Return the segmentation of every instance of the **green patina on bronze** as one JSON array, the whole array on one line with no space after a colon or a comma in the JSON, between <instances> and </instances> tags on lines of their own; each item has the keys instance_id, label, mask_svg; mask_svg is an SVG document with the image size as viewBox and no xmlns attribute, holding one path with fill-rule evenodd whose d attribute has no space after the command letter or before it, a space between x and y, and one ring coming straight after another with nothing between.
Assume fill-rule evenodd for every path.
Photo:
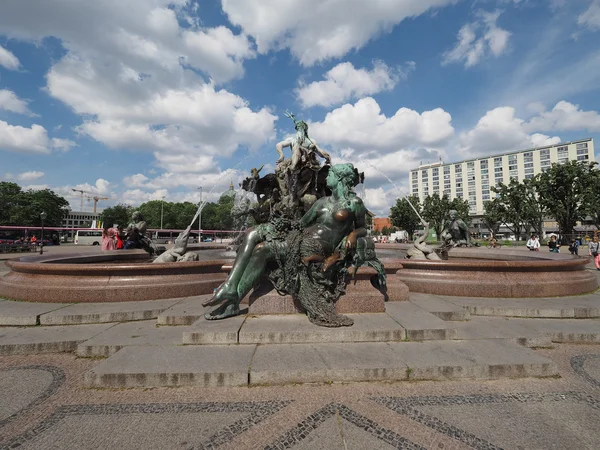
<instances>
[{"instance_id":1,"label":"green patina on bronze","mask_svg":"<svg viewBox=\"0 0 600 450\"><path fill-rule=\"evenodd\" d=\"M210 320L221 319L239 314L239 303L260 279L269 267L269 278L279 293L292 295L306 311L311 322L323 326L335 327L353 325L352 319L335 313L335 301L344 294L350 267L354 267L353 274L360 265L367 265L376 269L378 274L373 281L374 286L385 292L386 281L383 265L376 257L373 241L366 238L366 209L362 201L352 189L362 181L362 176L351 163L316 168L313 151L322 156L321 151L315 145L301 148L302 155L298 167L278 160L279 178L287 178L287 192L272 192L264 194L269 198L261 202L269 204L271 213L268 220L248 230L245 234L229 277L204 306L220 306L204 316ZM306 167L315 174L327 169L327 176L321 185L316 177L303 184L296 179ZM290 114L303 138L309 139L304 121L298 121ZM262 179L256 179L258 174L254 174L248 186L259 186Z\"/></svg>"}]
</instances>

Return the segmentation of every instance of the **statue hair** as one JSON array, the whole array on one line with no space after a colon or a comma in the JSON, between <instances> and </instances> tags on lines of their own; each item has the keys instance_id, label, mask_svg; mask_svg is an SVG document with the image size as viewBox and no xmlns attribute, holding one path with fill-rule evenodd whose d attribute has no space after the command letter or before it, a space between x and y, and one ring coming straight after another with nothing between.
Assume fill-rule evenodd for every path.
<instances>
[{"instance_id":1,"label":"statue hair","mask_svg":"<svg viewBox=\"0 0 600 450\"><path fill-rule=\"evenodd\" d=\"M345 195L356 196L356 194L353 189L356 186L361 182L361 175L355 167L350 162L345 164L338 164L331 166L330 170L333 171L338 178L340 182L345 189L344 190Z\"/></svg>"}]
</instances>

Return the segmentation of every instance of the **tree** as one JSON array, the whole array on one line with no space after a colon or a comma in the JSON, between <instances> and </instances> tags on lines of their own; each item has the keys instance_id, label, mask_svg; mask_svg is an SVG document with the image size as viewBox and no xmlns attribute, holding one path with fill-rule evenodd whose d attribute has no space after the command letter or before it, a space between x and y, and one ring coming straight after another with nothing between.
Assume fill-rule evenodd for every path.
<instances>
[{"instance_id":1,"label":"tree","mask_svg":"<svg viewBox=\"0 0 600 450\"><path fill-rule=\"evenodd\" d=\"M561 235L565 236L572 233L577 221L584 220L589 213L596 212L592 210L597 199L600 194L597 190L597 185L598 172L595 168L597 163L571 161L564 164L554 164L545 172L539 175L535 182L539 195L539 201L547 210L549 215L557 221Z\"/></svg>"},{"instance_id":2,"label":"tree","mask_svg":"<svg viewBox=\"0 0 600 450\"><path fill-rule=\"evenodd\" d=\"M390 229L387 225L383 227L381 231L381 234L385 236L389 236L391 234Z\"/></svg>"},{"instance_id":3,"label":"tree","mask_svg":"<svg viewBox=\"0 0 600 450\"><path fill-rule=\"evenodd\" d=\"M15 225L15 223L12 219L10 214L14 214L16 210L20 205L22 190L18 184L10 182L0 182L0 225Z\"/></svg>"},{"instance_id":4,"label":"tree","mask_svg":"<svg viewBox=\"0 0 600 450\"><path fill-rule=\"evenodd\" d=\"M519 241L528 221L526 201L526 195L525 186L513 178L508 185L501 183L496 187L492 187L491 190L500 195L497 199L499 203L502 216L502 220L506 225L514 234L517 241Z\"/></svg>"},{"instance_id":5,"label":"tree","mask_svg":"<svg viewBox=\"0 0 600 450\"><path fill-rule=\"evenodd\" d=\"M130 223L132 214L135 209L129 205L119 204L112 207L105 208L101 214L100 218L103 224L111 226L115 224L125 227Z\"/></svg>"},{"instance_id":6,"label":"tree","mask_svg":"<svg viewBox=\"0 0 600 450\"><path fill-rule=\"evenodd\" d=\"M591 174L590 188L588 194L588 198L584 201L590 205L589 211L592 221L596 228L600 230L600 170L594 170Z\"/></svg>"},{"instance_id":7,"label":"tree","mask_svg":"<svg viewBox=\"0 0 600 450\"><path fill-rule=\"evenodd\" d=\"M411 197L400 198L396 200L396 205L391 208L390 213L390 217L392 224L406 231L411 238L416 229L421 225L421 221L408 203L409 201L417 211L421 212L421 206L419 198L416 196L409 196Z\"/></svg>"},{"instance_id":8,"label":"tree","mask_svg":"<svg viewBox=\"0 0 600 450\"><path fill-rule=\"evenodd\" d=\"M438 240L439 240L447 220L449 211L452 209L452 203L446 193L441 197L437 194L426 196L423 204L422 217L428 222L435 232ZM467 214L468 212L468 202L467 204Z\"/></svg>"},{"instance_id":9,"label":"tree","mask_svg":"<svg viewBox=\"0 0 600 450\"><path fill-rule=\"evenodd\" d=\"M40 213L45 211L46 215L44 224L48 226L60 226L63 218L67 213L69 204L67 200L48 189L22 191L17 184L4 182L0 184L0 224L5 225L36 226L41 226L41 220Z\"/></svg>"},{"instance_id":10,"label":"tree","mask_svg":"<svg viewBox=\"0 0 600 450\"><path fill-rule=\"evenodd\" d=\"M536 179L526 179L522 182L524 189L525 215L524 219L526 228L531 229L539 236L541 236L543 232L543 222L547 211L543 204L539 200L539 195L537 190Z\"/></svg>"},{"instance_id":11,"label":"tree","mask_svg":"<svg viewBox=\"0 0 600 450\"><path fill-rule=\"evenodd\" d=\"M494 236L497 235L504 218L502 206L500 202L497 198L492 199L494 200L484 202L484 214L482 218L483 223L490 231Z\"/></svg>"}]
</instances>

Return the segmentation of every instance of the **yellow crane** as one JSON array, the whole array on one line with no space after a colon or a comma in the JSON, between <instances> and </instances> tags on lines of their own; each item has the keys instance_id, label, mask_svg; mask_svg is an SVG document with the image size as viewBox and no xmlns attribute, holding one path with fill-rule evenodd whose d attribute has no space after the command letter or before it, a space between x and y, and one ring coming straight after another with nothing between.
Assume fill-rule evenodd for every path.
<instances>
[{"instance_id":1,"label":"yellow crane","mask_svg":"<svg viewBox=\"0 0 600 450\"><path fill-rule=\"evenodd\" d=\"M107 200L111 198L107 197L103 197L96 194L95 193L82 190L78 189L72 189L72 191L81 193L80 194L80 210L83 211L83 198L85 197L89 199L89 200L93 199L94 201L93 212L96 213L97 211L97 204L99 200ZM87 194L91 194L92 195L87 195Z\"/></svg>"}]
</instances>

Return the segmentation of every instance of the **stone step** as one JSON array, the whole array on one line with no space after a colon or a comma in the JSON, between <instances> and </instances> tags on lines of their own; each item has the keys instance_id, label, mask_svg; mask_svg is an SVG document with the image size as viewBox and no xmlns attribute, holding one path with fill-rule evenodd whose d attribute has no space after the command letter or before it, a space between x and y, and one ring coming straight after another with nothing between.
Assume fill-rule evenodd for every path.
<instances>
[{"instance_id":1,"label":"stone step","mask_svg":"<svg viewBox=\"0 0 600 450\"><path fill-rule=\"evenodd\" d=\"M228 318L224 320L207 320L202 317L182 333L182 344L206 345L229 344L238 344L238 334L240 329L247 318L248 317L244 315Z\"/></svg>"},{"instance_id":2,"label":"stone step","mask_svg":"<svg viewBox=\"0 0 600 450\"><path fill-rule=\"evenodd\" d=\"M39 325L41 315L67 307L72 303L36 303L12 301L8 300L4 300L0 302L0 326L32 326Z\"/></svg>"},{"instance_id":3,"label":"stone step","mask_svg":"<svg viewBox=\"0 0 600 450\"><path fill-rule=\"evenodd\" d=\"M81 357L108 357L125 347L136 346L134 347L147 346L176 345L181 344L181 339L182 327L159 327L154 320L124 323L118 324L103 332L79 344L76 349L76 354Z\"/></svg>"},{"instance_id":4,"label":"stone step","mask_svg":"<svg viewBox=\"0 0 600 450\"><path fill-rule=\"evenodd\" d=\"M40 325L69 325L99 323L122 322L156 319L160 313L182 301L183 297L174 299L139 301L134 302L92 303L85 303L75 304L49 312L45 313L40 316Z\"/></svg>"},{"instance_id":5,"label":"stone step","mask_svg":"<svg viewBox=\"0 0 600 450\"><path fill-rule=\"evenodd\" d=\"M561 343L586 344L600 344L600 319L564 319L560 320L552 319L513 319L513 321L524 327L535 329L539 333L548 336L552 342Z\"/></svg>"},{"instance_id":6,"label":"stone step","mask_svg":"<svg viewBox=\"0 0 600 450\"><path fill-rule=\"evenodd\" d=\"M556 363L516 344L492 340L488 341L441 341L394 343L375 342L361 343L293 344L274 345L180 346L127 347L102 362L85 374L84 383L87 387L119 388L165 386L233 386L362 381L445 380L470 379L492 379L557 376L558 372Z\"/></svg>"},{"instance_id":7,"label":"stone step","mask_svg":"<svg viewBox=\"0 0 600 450\"><path fill-rule=\"evenodd\" d=\"M89 387L103 387L108 388L198 386L206 387L225 386L248 386L249 369L256 345L239 345L223 346L216 346L187 347L178 346L126 347L98 365L84 375L84 386Z\"/></svg>"},{"instance_id":8,"label":"stone step","mask_svg":"<svg viewBox=\"0 0 600 450\"><path fill-rule=\"evenodd\" d=\"M553 347L552 342L549 335L526 324L520 323L517 319L512 319L496 317L480 317L474 316L471 321L456 324L458 339L472 340L487 339L507 339L518 343L526 347Z\"/></svg>"},{"instance_id":9,"label":"stone step","mask_svg":"<svg viewBox=\"0 0 600 450\"><path fill-rule=\"evenodd\" d=\"M327 328L311 324L306 315L301 314L278 316L267 315L263 316L249 316L242 326L239 332L239 344L290 344L313 343L350 342L376 342L399 341L405 339L405 330L385 313L372 313L370 314L348 314L347 316L354 320L354 325L350 327Z\"/></svg>"},{"instance_id":10,"label":"stone step","mask_svg":"<svg viewBox=\"0 0 600 450\"><path fill-rule=\"evenodd\" d=\"M388 302L386 305L386 313L403 327L406 331L406 336L409 341L416 340L439 340L454 339L457 334L455 324L446 322L429 312L410 302Z\"/></svg>"},{"instance_id":11,"label":"stone step","mask_svg":"<svg viewBox=\"0 0 600 450\"><path fill-rule=\"evenodd\" d=\"M468 310L449 301L447 297L432 294L416 293L411 293L409 297L410 302L431 313L432 314L445 321L465 321L470 319L470 314Z\"/></svg>"},{"instance_id":12,"label":"stone step","mask_svg":"<svg viewBox=\"0 0 600 450\"><path fill-rule=\"evenodd\" d=\"M177 325L190 325L203 317L205 313L210 311L215 307L206 307L202 306L203 302L211 298L212 294L203 295L188 297L176 304L160 313L157 318L157 325L168 325L172 326Z\"/></svg>"},{"instance_id":13,"label":"stone step","mask_svg":"<svg viewBox=\"0 0 600 450\"><path fill-rule=\"evenodd\" d=\"M75 351L77 345L116 325L114 324L94 324L88 325L16 328L14 327L0 328L0 356L50 353L71 352Z\"/></svg>"},{"instance_id":14,"label":"stone step","mask_svg":"<svg viewBox=\"0 0 600 450\"><path fill-rule=\"evenodd\" d=\"M510 299L492 298L444 297L450 302L466 309L473 315L533 318L600 318L600 293L570 297L540 298L516 298Z\"/></svg>"}]
</instances>

